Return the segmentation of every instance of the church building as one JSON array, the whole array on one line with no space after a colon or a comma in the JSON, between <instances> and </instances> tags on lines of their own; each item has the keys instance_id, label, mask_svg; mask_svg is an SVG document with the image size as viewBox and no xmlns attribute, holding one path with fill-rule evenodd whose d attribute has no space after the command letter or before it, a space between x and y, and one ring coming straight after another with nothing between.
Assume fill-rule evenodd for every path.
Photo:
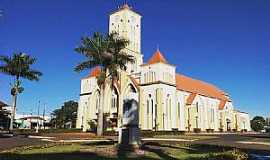
<instances>
[{"instance_id":1,"label":"church building","mask_svg":"<svg viewBox=\"0 0 270 160\"><path fill-rule=\"evenodd\" d=\"M135 63L129 64L126 71L121 71L118 82L113 85L113 87L109 86L105 89L105 96L106 106L103 106L106 130L117 130L123 123L124 102L128 99L134 99L138 102L139 128L142 130L165 131L190 131L215 132L220 131L224 132L231 131L250 131L250 121L248 113L238 111L234 108L232 100L228 94L214 85L209 83L186 76L181 73L176 73L176 66L171 64L166 58L166 53L163 54L158 48L147 62L143 62L143 55L141 52L141 20L142 16L135 11L129 6L125 4L109 15L109 32L117 32L119 36L129 40L130 44L126 47L125 52L135 57ZM94 129L97 123L98 109L100 106L100 91L96 78L100 72L100 67L93 68L89 75L81 80L81 89L76 127L81 128L85 131Z\"/></svg>"}]
</instances>

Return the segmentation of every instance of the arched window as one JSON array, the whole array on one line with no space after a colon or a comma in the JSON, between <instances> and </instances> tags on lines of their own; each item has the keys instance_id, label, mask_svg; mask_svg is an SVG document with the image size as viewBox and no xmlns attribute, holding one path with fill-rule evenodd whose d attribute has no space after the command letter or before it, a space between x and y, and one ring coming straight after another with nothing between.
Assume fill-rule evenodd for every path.
<instances>
[{"instance_id":1,"label":"arched window","mask_svg":"<svg viewBox=\"0 0 270 160\"><path fill-rule=\"evenodd\" d=\"M171 120L171 110L172 106L171 108L172 104L172 101L170 97L169 100L169 116Z\"/></svg>"},{"instance_id":2,"label":"arched window","mask_svg":"<svg viewBox=\"0 0 270 160\"><path fill-rule=\"evenodd\" d=\"M147 115L149 115L149 100L147 100Z\"/></svg>"},{"instance_id":3,"label":"arched window","mask_svg":"<svg viewBox=\"0 0 270 160\"><path fill-rule=\"evenodd\" d=\"M151 114L150 113L150 108L153 104L153 100L151 98L151 94L149 94L149 96L147 100L147 115ZM151 101L151 105L150 107L150 103Z\"/></svg>"},{"instance_id":4,"label":"arched window","mask_svg":"<svg viewBox=\"0 0 270 160\"><path fill-rule=\"evenodd\" d=\"M146 74L145 72L144 75L144 83L147 83Z\"/></svg>"},{"instance_id":5,"label":"arched window","mask_svg":"<svg viewBox=\"0 0 270 160\"><path fill-rule=\"evenodd\" d=\"M210 111L211 111L211 122L214 123L214 115L215 117L214 113L215 115L214 110L212 107Z\"/></svg>"},{"instance_id":6,"label":"arched window","mask_svg":"<svg viewBox=\"0 0 270 160\"><path fill-rule=\"evenodd\" d=\"M166 113L168 118L171 119L171 101L170 94L167 94L166 103Z\"/></svg>"},{"instance_id":7,"label":"arched window","mask_svg":"<svg viewBox=\"0 0 270 160\"><path fill-rule=\"evenodd\" d=\"M178 102L178 116L180 120L180 102Z\"/></svg>"},{"instance_id":8,"label":"arched window","mask_svg":"<svg viewBox=\"0 0 270 160\"><path fill-rule=\"evenodd\" d=\"M153 110L154 112L154 103L152 98L151 100L151 105L152 117L154 115Z\"/></svg>"},{"instance_id":9,"label":"arched window","mask_svg":"<svg viewBox=\"0 0 270 160\"><path fill-rule=\"evenodd\" d=\"M118 98L117 93L115 87L112 91L111 107L113 108L117 108L116 107L118 103Z\"/></svg>"},{"instance_id":10,"label":"arched window","mask_svg":"<svg viewBox=\"0 0 270 160\"><path fill-rule=\"evenodd\" d=\"M99 91L96 91L95 98L96 106L96 110L98 110L100 105L100 95Z\"/></svg>"}]
</instances>

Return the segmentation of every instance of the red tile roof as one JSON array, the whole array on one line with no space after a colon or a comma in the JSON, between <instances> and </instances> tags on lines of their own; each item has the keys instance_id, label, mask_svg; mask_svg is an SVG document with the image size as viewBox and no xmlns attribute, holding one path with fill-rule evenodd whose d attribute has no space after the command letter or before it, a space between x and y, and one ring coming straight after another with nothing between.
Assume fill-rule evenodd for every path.
<instances>
[{"instance_id":1,"label":"red tile roof","mask_svg":"<svg viewBox=\"0 0 270 160\"><path fill-rule=\"evenodd\" d=\"M98 67L93 68L88 76L84 78L97 77L101 72L101 67L97 66Z\"/></svg>"},{"instance_id":2,"label":"red tile roof","mask_svg":"<svg viewBox=\"0 0 270 160\"><path fill-rule=\"evenodd\" d=\"M165 59L162 53L158 50L157 50L150 59L147 64L148 64L163 63L168 64L167 60Z\"/></svg>"},{"instance_id":3,"label":"red tile roof","mask_svg":"<svg viewBox=\"0 0 270 160\"><path fill-rule=\"evenodd\" d=\"M186 105L187 103L187 105L191 105L193 102L197 94L196 93L192 93L192 95L191 93L187 99Z\"/></svg>"},{"instance_id":4,"label":"red tile roof","mask_svg":"<svg viewBox=\"0 0 270 160\"><path fill-rule=\"evenodd\" d=\"M218 110L223 110L227 101L225 100L221 100L218 108L220 109Z\"/></svg>"},{"instance_id":5,"label":"red tile roof","mask_svg":"<svg viewBox=\"0 0 270 160\"><path fill-rule=\"evenodd\" d=\"M189 92L194 94L198 94L204 96L217 99L223 101L222 103L226 102L231 100L227 98L224 92L215 86L211 84L185 76L180 74L176 74L176 86L178 90L181 90ZM223 109L225 104L220 104L220 109ZM192 95L187 103L191 101L192 100L194 95Z\"/></svg>"}]
</instances>

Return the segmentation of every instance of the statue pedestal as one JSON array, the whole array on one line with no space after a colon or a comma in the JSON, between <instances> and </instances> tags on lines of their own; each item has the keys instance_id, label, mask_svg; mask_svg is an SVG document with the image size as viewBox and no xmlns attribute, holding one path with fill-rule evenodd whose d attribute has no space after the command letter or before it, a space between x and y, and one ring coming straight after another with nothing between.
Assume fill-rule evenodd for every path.
<instances>
[{"instance_id":1,"label":"statue pedestal","mask_svg":"<svg viewBox=\"0 0 270 160\"><path fill-rule=\"evenodd\" d=\"M126 146L139 146L140 144L140 131L138 127L138 125L129 125L122 128L121 139L121 143L119 144Z\"/></svg>"},{"instance_id":2,"label":"statue pedestal","mask_svg":"<svg viewBox=\"0 0 270 160\"><path fill-rule=\"evenodd\" d=\"M128 99L130 100L125 100L124 107L123 125L119 133L120 137L120 145L123 146L135 148L139 148L140 142L140 133L138 115L138 105L137 101L133 99Z\"/></svg>"}]
</instances>

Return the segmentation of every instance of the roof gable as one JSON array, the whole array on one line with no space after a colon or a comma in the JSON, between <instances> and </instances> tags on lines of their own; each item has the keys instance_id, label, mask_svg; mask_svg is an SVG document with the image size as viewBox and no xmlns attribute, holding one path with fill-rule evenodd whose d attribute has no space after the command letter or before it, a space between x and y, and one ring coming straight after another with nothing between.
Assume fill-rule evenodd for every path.
<instances>
[{"instance_id":1,"label":"roof gable","mask_svg":"<svg viewBox=\"0 0 270 160\"><path fill-rule=\"evenodd\" d=\"M147 64L148 64L163 63L168 64L167 60L165 59L162 53L158 50L157 50L149 60Z\"/></svg>"}]
</instances>

